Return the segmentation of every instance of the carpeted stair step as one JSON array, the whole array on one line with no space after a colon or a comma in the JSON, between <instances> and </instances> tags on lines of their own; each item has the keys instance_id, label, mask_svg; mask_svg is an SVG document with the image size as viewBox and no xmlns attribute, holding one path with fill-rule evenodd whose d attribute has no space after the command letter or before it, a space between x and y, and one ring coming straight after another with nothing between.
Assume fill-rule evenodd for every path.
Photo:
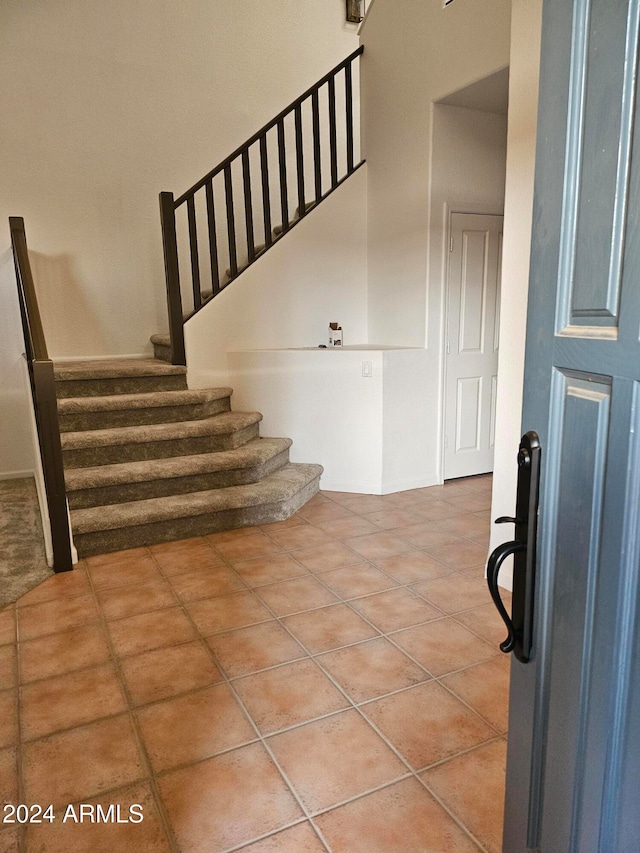
<instances>
[{"instance_id":1,"label":"carpeted stair step","mask_svg":"<svg viewBox=\"0 0 640 853\"><path fill-rule=\"evenodd\" d=\"M86 468L67 469L65 478L70 509L77 509L203 491L256 482L271 474L288 463L291 440L287 438L257 438L236 449L221 452L115 464Z\"/></svg>"},{"instance_id":2,"label":"carpeted stair step","mask_svg":"<svg viewBox=\"0 0 640 853\"><path fill-rule=\"evenodd\" d=\"M182 390L133 394L66 398L57 402L60 427L63 432L102 429L114 427L183 421L204 418L230 411L231 388L215 388L199 390Z\"/></svg>"},{"instance_id":3,"label":"carpeted stair step","mask_svg":"<svg viewBox=\"0 0 640 853\"><path fill-rule=\"evenodd\" d=\"M228 450L241 446L257 436L262 415L258 413L228 412L198 420L62 433L61 438L65 468L87 467L107 464L205 453Z\"/></svg>"},{"instance_id":4,"label":"carpeted stair step","mask_svg":"<svg viewBox=\"0 0 640 853\"><path fill-rule=\"evenodd\" d=\"M318 465L290 463L258 483L120 504L71 511L71 521L74 533L74 541L81 557L191 537L246 526L263 524L286 519L299 508L317 491L322 468Z\"/></svg>"},{"instance_id":5,"label":"carpeted stair step","mask_svg":"<svg viewBox=\"0 0 640 853\"><path fill-rule=\"evenodd\" d=\"M64 398L86 396L98 396L178 390L186 390L186 367L170 365L156 359L142 359L121 359L61 362L54 365L54 372L56 380L56 394L59 399Z\"/></svg>"}]
</instances>

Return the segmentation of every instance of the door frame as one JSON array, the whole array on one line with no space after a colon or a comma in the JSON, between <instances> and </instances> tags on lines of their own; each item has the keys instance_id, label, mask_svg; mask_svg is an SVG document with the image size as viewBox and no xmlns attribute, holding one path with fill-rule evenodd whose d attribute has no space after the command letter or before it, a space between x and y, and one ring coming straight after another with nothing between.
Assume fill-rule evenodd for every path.
<instances>
[{"instance_id":1,"label":"door frame","mask_svg":"<svg viewBox=\"0 0 640 853\"><path fill-rule=\"evenodd\" d=\"M444 445L446 418L446 345L449 314L449 304L450 242L452 230L452 218L454 214L489 215L502 216L504 222L504 205L466 202L444 202L442 213L443 232L442 263L442 298L440 315L441 319L440 328L440 371L438 379L439 383L439 400L440 414L438 426L438 483L444 483L444 462L445 450ZM498 324L502 323L503 312L501 310ZM502 275L498 284L502 290ZM497 394L501 393L498 387Z\"/></svg>"}]
</instances>

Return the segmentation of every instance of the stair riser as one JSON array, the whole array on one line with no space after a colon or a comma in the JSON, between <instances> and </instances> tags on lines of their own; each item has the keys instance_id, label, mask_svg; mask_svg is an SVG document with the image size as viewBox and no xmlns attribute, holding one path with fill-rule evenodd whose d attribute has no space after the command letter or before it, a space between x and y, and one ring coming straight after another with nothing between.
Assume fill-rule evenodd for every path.
<instances>
[{"instance_id":1,"label":"stair riser","mask_svg":"<svg viewBox=\"0 0 640 853\"><path fill-rule=\"evenodd\" d=\"M209 435L161 441L155 441L67 450L63 450L63 459L65 467L72 468L97 466L106 464L181 456L235 449L258 436L259 428L257 423L231 433L220 435Z\"/></svg>"},{"instance_id":2,"label":"stair riser","mask_svg":"<svg viewBox=\"0 0 640 853\"><path fill-rule=\"evenodd\" d=\"M104 429L116 427L188 421L201 419L225 412L229 412L231 408L229 396L221 399L199 404L129 409L114 409L101 411L68 413L59 415L60 428L62 432Z\"/></svg>"},{"instance_id":3,"label":"stair riser","mask_svg":"<svg viewBox=\"0 0 640 853\"><path fill-rule=\"evenodd\" d=\"M289 461L289 451L286 450L263 463L249 468L243 468L184 477L177 477L138 483L129 483L99 488L74 491L67 491L70 509L79 509L127 502L221 488L258 482L282 467Z\"/></svg>"},{"instance_id":4,"label":"stair riser","mask_svg":"<svg viewBox=\"0 0 640 853\"><path fill-rule=\"evenodd\" d=\"M153 343L154 354L154 358L170 363L171 363L171 347Z\"/></svg>"},{"instance_id":5,"label":"stair riser","mask_svg":"<svg viewBox=\"0 0 640 853\"><path fill-rule=\"evenodd\" d=\"M56 380L56 394L58 398L104 396L119 394L157 392L161 391L186 390L187 386L184 374L176 374L178 375L125 377L84 380Z\"/></svg>"},{"instance_id":6,"label":"stair riser","mask_svg":"<svg viewBox=\"0 0 640 853\"><path fill-rule=\"evenodd\" d=\"M243 527L264 524L284 520L295 512L319 490L319 476L286 501L260 505L253 507L224 510L219 512L176 519L169 523L165 522L122 528L116 530L74 535L74 543L81 558L136 547L146 546Z\"/></svg>"}]
</instances>

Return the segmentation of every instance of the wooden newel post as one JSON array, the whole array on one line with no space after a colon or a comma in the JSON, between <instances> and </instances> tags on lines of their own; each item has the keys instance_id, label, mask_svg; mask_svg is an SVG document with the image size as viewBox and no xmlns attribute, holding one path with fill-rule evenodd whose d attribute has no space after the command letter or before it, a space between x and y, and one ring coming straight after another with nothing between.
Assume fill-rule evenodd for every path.
<instances>
[{"instance_id":1,"label":"wooden newel post","mask_svg":"<svg viewBox=\"0 0 640 853\"><path fill-rule=\"evenodd\" d=\"M173 192L160 192L160 208L167 296L168 308L169 330L171 346L171 362L175 365L186 365L182 308L180 285L174 199Z\"/></svg>"}]
</instances>

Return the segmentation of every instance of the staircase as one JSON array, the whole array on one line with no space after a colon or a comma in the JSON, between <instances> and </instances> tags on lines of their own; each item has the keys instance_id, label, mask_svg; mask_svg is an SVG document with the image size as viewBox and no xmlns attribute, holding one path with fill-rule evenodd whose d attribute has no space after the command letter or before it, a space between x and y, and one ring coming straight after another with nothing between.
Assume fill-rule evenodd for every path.
<instances>
[{"instance_id":1,"label":"staircase","mask_svg":"<svg viewBox=\"0 0 640 853\"><path fill-rule=\"evenodd\" d=\"M260 412L231 412L231 388L188 390L186 383L186 368L151 359L67 362L54 367L67 495L75 544L80 557L287 519L318 490L321 465L289 463L290 438L259 438Z\"/></svg>"}]
</instances>

